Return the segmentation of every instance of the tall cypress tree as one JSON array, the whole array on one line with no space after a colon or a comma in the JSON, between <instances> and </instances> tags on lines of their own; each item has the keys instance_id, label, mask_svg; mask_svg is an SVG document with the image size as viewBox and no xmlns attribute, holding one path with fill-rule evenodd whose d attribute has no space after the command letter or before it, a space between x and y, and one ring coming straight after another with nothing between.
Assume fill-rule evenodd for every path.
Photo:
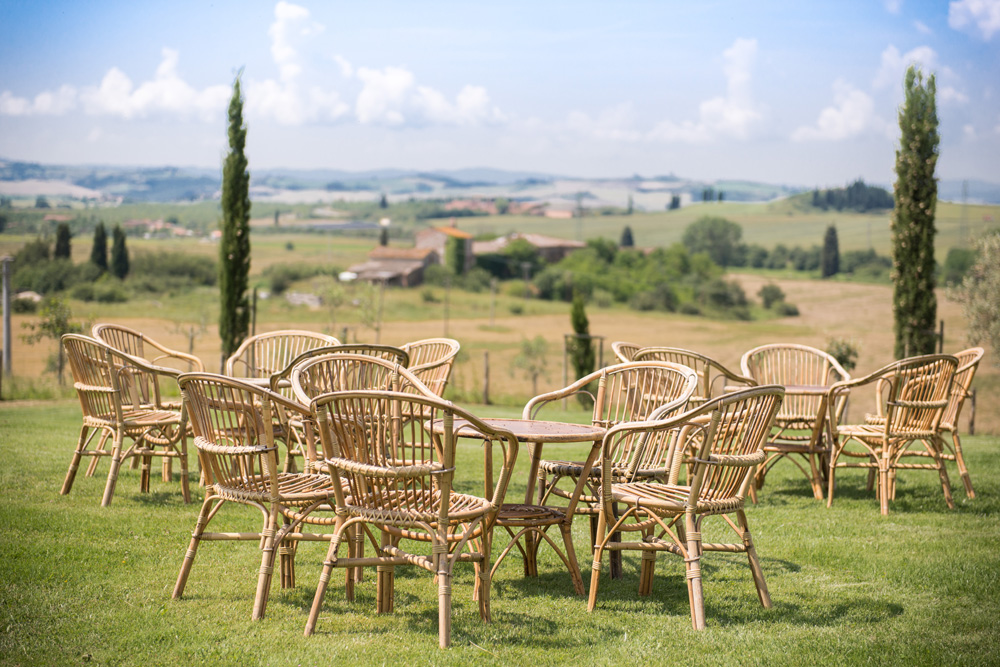
<instances>
[{"instance_id":1,"label":"tall cypress tree","mask_svg":"<svg viewBox=\"0 0 1000 667\"><path fill-rule=\"evenodd\" d=\"M56 237L53 255L55 259L70 259L71 255L71 233L68 223L64 222L60 222L57 226L56 231Z\"/></svg>"},{"instance_id":2,"label":"tall cypress tree","mask_svg":"<svg viewBox=\"0 0 1000 667\"><path fill-rule=\"evenodd\" d=\"M234 352L248 334L250 313L249 300L247 291L250 262L250 248L249 225L250 210L248 161L245 155L245 147L247 130L243 120L243 102L239 73L234 81L232 97L228 109L228 138L230 150L225 159L223 167L221 202L222 210L220 256L220 295L221 301L219 331L222 344L222 354L225 359Z\"/></svg>"},{"instance_id":3,"label":"tall cypress tree","mask_svg":"<svg viewBox=\"0 0 1000 667\"><path fill-rule=\"evenodd\" d=\"M839 243L836 228L833 224L827 228L821 253L821 269L822 277L825 278L835 275L839 272Z\"/></svg>"},{"instance_id":4,"label":"tall cypress tree","mask_svg":"<svg viewBox=\"0 0 1000 667\"><path fill-rule=\"evenodd\" d=\"M90 261L103 271L108 271L108 266L107 235L103 222L98 222L95 229Z\"/></svg>"},{"instance_id":5,"label":"tall cypress tree","mask_svg":"<svg viewBox=\"0 0 1000 667\"><path fill-rule=\"evenodd\" d=\"M574 294L571 311L571 323L574 333L578 335L573 341L571 349L571 359L577 379L594 371L595 361L595 351L589 333L589 320L585 311L585 300L580 292Z\"/></svg>"},{"instance_id":6,"label":"tall cypress tree","mask_svg":"<svg viewBox=\"0 0 1000 667\"><path fill-rule=\"evenodd\" d=\"M925 82L921 71L912 65L907 71L904 83L905 100L898 114L901 134L895 169L897 177L894 187L894 208L891 222L894 295L893 304L896 357L933 353L935 349L935 325L936 315L934 242L937 183L934 175L939 143L935 79L932 73Z\"/></svg>"},{"instance_id":7,"label":"tall cypress tree","mask_svg":"<svg viewBox=\"0 0 1000 667\"><path fill-rule=\"evenodd\" d=\"M126 242L125 234L119 225L116 225L113 231L113 240L111 253L110 268L112 274L120 279L124 279L130 271L130 264Z\"/></svg>"}]
</instances>

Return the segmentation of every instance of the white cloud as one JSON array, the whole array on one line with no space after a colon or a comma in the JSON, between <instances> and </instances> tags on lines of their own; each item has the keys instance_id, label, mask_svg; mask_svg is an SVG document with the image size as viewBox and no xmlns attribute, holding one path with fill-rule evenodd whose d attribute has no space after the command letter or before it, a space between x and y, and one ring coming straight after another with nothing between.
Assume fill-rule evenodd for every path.
<instances>
[{"instance_id":1,"label":"white cloud","mask_svg":"<svg viewBox=\"0 0 1000 667\"><path fill-rule=\"evenodd\" d=\"M926 35L933 35L933 30L923 22L919 20L914 20L914 26L917 30L919 32Z\"/></svg>"},{"instance_id":2,"label":"white cloud","mask_svg":"<svg viewBox=\"0 0 1000 667\"><path fill-rule=\"evenodd\" d=\"M128 119L164 113L180 116L194 115L205 120L215 119L225 107L231 93L228 86L221 85L211 86L199 91L180 78L176 71L180 55L175 49L163 48L162 60L153 79L135 87L127 75L115 66L109 70L97 87L92 86L86 87L80 92L80 99L86 112L93 115L111 115Z\"/></svg>"},{"instance_id":3,"label":"white cloud","mask_svg":"<svg viewBox=\"0 0 1000 667\"><path fill-rule=\"evenodd\" d=\"M642 139L642 133L634 128L634 113L631 103L624 103L601 111L595 118L582 111L574 111L570 113L566 123L568 129L586 137L603 140L633 142Z\"/></svg>"},{"instance_id":4,"label":"white cloud","mask_svg":"<svg viewBox=\"0 0 1000 667\"><path fill-rule=\"evenodd\" d=\"M0 115L17 116L40 115L62 115L76 108L78 100L78 94L74 86L64 85L55 91L47 91L40 93L32 100L26 98L14 96L10 91L3 91L0 95Z\"/></svg>"},{"instance_id":5,"label":"white cloud","mask_svg":"<svg viewBox=\"0 0 1000 667\"><path fill-rule=\"evenodd\" d=\"M821 111L815 125L799 127L791 135L792 140L797 142L812 141L839 141L860 135L867 132L885 130L887 124L875 114L873 99L866 93L839 79L834 85L834 105L826 108Z\"/></svg>"},{"instance_id":6,"label":"white cloud","mask_svg":"<svg viewBox=\"0 0 1000 667\"><path fill-rule=\"evenodd\" d=\"M667 119L657 124L649 134L649 138L672 142L704 143L722 138L745 139L749 136L751 128L761 117L761 113L753 102L750 89L751 73L757 50L757 39L739 39L724 53L724 73L727 79L727 95L703 101L699 106L699 121L684 121L679 124Z\"/></svg>"},{"instance_id":7,"label":"white cloud","mask_svg":"<svg viewBox=\"0 0 1000 667\"><path fill-rule=\"evenodd\" d=\"M272 41L271 52L274 61L279 67L281 80L288 81L294 79L302 72L302 66L299 61L299 55L294 43L295 37L309 36L321 33L325 28L320 24L309 21L310 13L306 8L286 2L282 0L275 7L275 20L268 31Z\"/></svg>"},{"instance_id":8,"label":"white cloud","mask_svg":"<svg viewBox=\"0 0 1000 667\"><path fill-rule=\"evenodd\" d=\"M901 8L904 0L883 0L883 4L888 12L895 15L900 13Z\"/></svg>"},{"instance_id":9,"label":"white cloud","mask_svg":"<svg viewBox=\"0 0 1000 667\"><path fill-rule=\"evenodd\" d=\"M950 27L956 30L968 32L974 32L973 28L978 28L979 33L984 41L989 41L995 32L1000 31L1000 0L957 0L949 4L948 22Z\"/></svg>"},{"instance_id":10,"label":"white cloud","mask_svg":"<svg viewBox=\"0 0 1000 667\"><path fill-rule=\"evenodd\" d=\"M975 140L977 136L974 126L970 124L963 125L963 137L968 141Z\"/></svg>"},{"instance_id":11,"label":"white cloud","mask_svg":"<svg viewBox=\"0 0 1000 667\"><path fill-rule=\"evenodd\" d=\"M890 45L882 53L880 66L872 84L875 89L882 89L892 87L901 87L907 68L913 64L919 65L924 70L931 72L936 69L937 56L934 50L927 46L920 46L913 49L904 54L900 54L899 50L894 45ZM945 72L951 72L945 68Z\"/></svg>"}]
</instances>

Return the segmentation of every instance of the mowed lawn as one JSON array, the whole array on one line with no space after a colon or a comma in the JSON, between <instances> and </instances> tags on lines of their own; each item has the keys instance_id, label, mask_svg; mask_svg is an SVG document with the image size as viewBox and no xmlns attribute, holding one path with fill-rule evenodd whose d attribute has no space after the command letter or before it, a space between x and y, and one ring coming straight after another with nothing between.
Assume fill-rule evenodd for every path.
<instances>
[{"instance_id":1,"label":"mowed lawn","mask_svg":"<svg viewBox=\"0 0 1000 667\"><path fill-rule=\"evenodd\" d=\"M947 510L936 474L919 471L901 472L890 516L882 517L861 471L842 471L833 509L813 499L806 481L789 463L770 473L759 504L747 511L775 607L765 611L758 602L744 556L709 552L703 561L707 630L691 630L682 560L664 553L659 557L652 597L638 599L638 557L626 555L623 581L602 580L596 612L587 613L585 600L573 594L569 576L551 552L543 547L537 580L523 578L519 556L506 562L493 582L493 623L483 624L472 599L472 567L458 567L453 589L453 646L444 652L437 648L437 589L426 571L397 567L394 614L376 616L374 574L368 571L353 603L345 602L339 570L329 589L315 636L301 636L325 551L320 544L304 543L297 553L297 588L283 591L275 584L264 621L250 621L259 557L255 542L202 544L183 600L169 597L198 511L201 489L190 506L182 503L178 484L154 478L150 495L138 494L138 471L124 469L112 507L100 508L106 461L93 479L79 475L70 496L58 495L79 427L80 407L73 401L0 403L0 521L5 533L0 545L0 665L123 665L632 664L998 664L1000 646L1000 437L966 437L963 441L978 497L967 500L952 466L957 509ZM214 530L259 530L259 512L234 505L221 510ZM475 480L480 463L478 446L470 440L460 447L459 478ZM585 578L589 583L587 522L579 520L574 530ZM510 493L514 499L523 494L527 451L523 451ZM517 414L518 409L470 406L484 416ZM570 444L545 450L553 458L579 455ZM705 540L722 538L721 526L706 523ZM585 414L556 412L554 417L581 420Z\"/></svg>"}]
</instances>

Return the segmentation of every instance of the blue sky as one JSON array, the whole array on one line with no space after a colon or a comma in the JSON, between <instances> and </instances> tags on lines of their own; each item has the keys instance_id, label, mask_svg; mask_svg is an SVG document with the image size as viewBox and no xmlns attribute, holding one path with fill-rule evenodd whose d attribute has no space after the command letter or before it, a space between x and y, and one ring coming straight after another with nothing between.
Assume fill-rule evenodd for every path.
<instances>
[{"instance_id":1,"label":"blue sky","mask_svg":"<svg viewBox=\"0 0 1000 667\"><path fill-rule=\"evenodd\" d=\"M808 186L834 186L862 177L872 183L892 183L904 68L914 62L936 75L941 139L940 178L1000 180L1000 0L844 0L837 2L754 1L488 2L204 2L61 2L0 0L0 158L67 164L163 165L217 167L225 151L225 112L235 72L243 68L250 169L279 167L360 170L389 167L429 170L482 166L580 176L674 175L705 179L742 179Z\"/></svg>"}]
</instances>

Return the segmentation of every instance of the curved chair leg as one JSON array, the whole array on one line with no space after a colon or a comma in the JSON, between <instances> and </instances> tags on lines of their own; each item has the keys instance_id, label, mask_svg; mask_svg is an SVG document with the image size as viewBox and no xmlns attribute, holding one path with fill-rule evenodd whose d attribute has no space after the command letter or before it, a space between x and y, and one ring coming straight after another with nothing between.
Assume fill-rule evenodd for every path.
<instances>
[{"instance_id":1,"label":"curved chair leg","mask_svg":"<svg viewBox=\"0 0 1000 667\"><path fill-rule=\"evenodd\" d=\"M688 555L685 561L686 573L689 595L690 610L693 628L697 630L705 629L703 590L700 565L701 551L701 544L700 527L693 515L687 514L685 518Z\"/></svg>"},{"instance_id":2,"label":"curved chair leg","mask_svg":"<svg viewBox=\"0 0 1000 667\"><path fill-rule=\"evenodd\" d=\"M960 438L958 431L954 429L951 434L957 464L960 476L966 491L967 497L971 499L975 498L975 494L969 473L964 460Z\"/></svg>"},{"instance_id":3,"label":"curved chair leg","mask_svg":"<svg viewBox=\"0 0 1000 667\"><path fill-rule=\"evenodd\" d=\"M271 507L264 533L264 543L262 548L261 565L259 570L258 583L252 615L252 620L261 620L264 616L268 600L277 547L275 538L278 530L277 521L278 512L276 507Z\"/></svg>"},{"instance_id":4,"label":"curved chair leg","mask_svg":"<svg viewBox=\"0 0 1000 667\"><path fill-rule=\"evenodd\" d=\"M76 473L78 469L87 440L86 436L90 429L86 425L82 426L77 446L72 457L60 494L65 495L69 493L74 482ZM99 457L93 457L95 461Z\"/></svg>"},{"instance_id":5,"label":"curved chair leg","mask_svg":"<svg viewBox=\"0 0 1000 667\"><path fill-rule=\"evenodd\" d=\"M742 537L745 550L747 554L752 574L761 604L766 608L772 608L771 601L757 553L754 546L745 513L742 509L737 512L738 524L742 533Z\"/></svg>"},{"instance_id":6,"label":"curved chair leg","mask_svg":"<svg viewBox=\"0 0 1000 667\"><path fill-rule=\"evenodd\" d=\"M571 532L571 524L560 524L559 528L562 534L565 552L565 559L568 563L568 567L575 592L581 596L585 595L585 590L579 568L576 555Z\"/></svg>"},{"instance_id":7,"label":"curved chair leg","mask_svg":"<svg viewBox=\"0 0 1000 667\"><path fill-rule=\"evenodd\" d=\"M214 499L207 493L196 523L189 546L185 555L172 595L172 599L179 599L183 594L196 554L202 536L210 519L210 509Z\"/></svg>"},{"instance_id":8,"label":"curved chair leg","mask_svg":"<svg viewBox=\"0 0 1000 667\"><path fill-rule=\"evenodd\" d=\"M950 482L944 460L941 456L941 452L943 448L943 443L939 440L929 444L938 469L943 491L947 505L949 509L954 509L955 507L951 490Z\"/></svg>"},{"instance_id":9,"label":"curved chair leg","mask_svg":"<svg viewBox=\"0 0 1000 667\"><path fill-rule=\"evenodd\" d=\"M343 536L343 520L338 518L334 536L331 541L323 566L308 619L304 631L304 636L310 636L314 631L335 562L338 549Z\"/></svg>"},{"instance_id":10,"label":"curved chair leg","mask_svg":"<svg viewBox=\"0 0 1000 667\"><path fill-rule=\"evenodd\" d=\"M605 537L607 528L605 512L602 510L599 515L595 539L595 547L594 551L588 602L588 611L593 611L596 605L596 600L600 577L601 561L605 544Z\"/></svg>"},{"instance_id":11,"label":"curved chair leg","mask_svg":"<svg viewBox=\"0 0 1000 667\"><path fill-rule=\"evenodd\" d=\"M121 457L123 441L123 434L119 431L115 432L111 458L111 462L105 489L101 504L103 508L110 505L115 489L121 465Z\"/></svg>"}]
</instances>

